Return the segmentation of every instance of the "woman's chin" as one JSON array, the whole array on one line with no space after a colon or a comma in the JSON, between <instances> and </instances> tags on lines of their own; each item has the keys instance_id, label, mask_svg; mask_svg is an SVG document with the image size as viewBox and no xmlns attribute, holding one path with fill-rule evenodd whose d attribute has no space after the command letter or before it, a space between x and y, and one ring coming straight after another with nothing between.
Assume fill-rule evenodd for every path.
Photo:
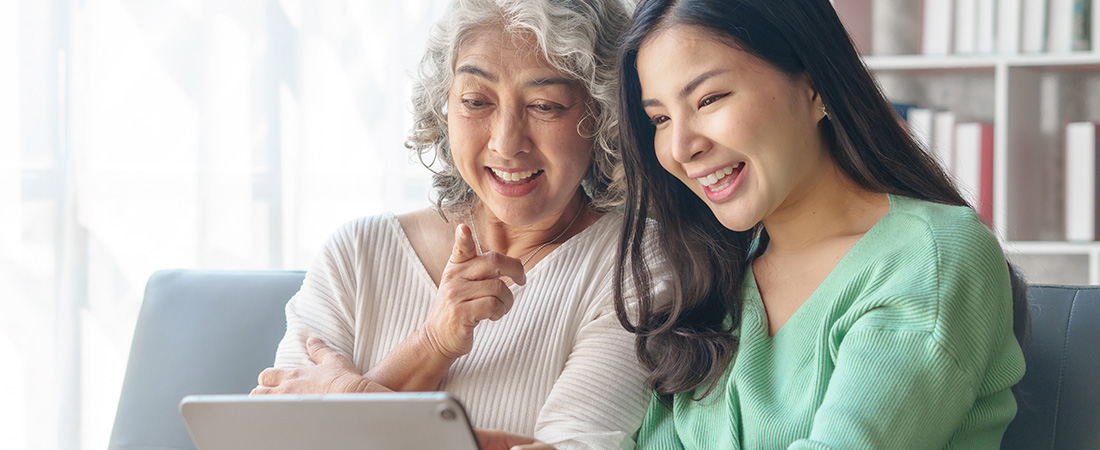
<instances>
[{"instance_id":1,"label":"woman's chin","mask_svg":"<svg viewBox=\"0 0 1100 450\"><path fill-rule=\"evenodd\" d=\"M721 211L725 209L731 209L729 205L718 205L718 209L714 207L717 205L710 205L712 213L714 213L719 222L726 228L730 230L740 232L752 230L761 221L742 212L748 208L740 208L743 210L736 213L728 213L728 211Z\"/></svg>"}]
</instances>

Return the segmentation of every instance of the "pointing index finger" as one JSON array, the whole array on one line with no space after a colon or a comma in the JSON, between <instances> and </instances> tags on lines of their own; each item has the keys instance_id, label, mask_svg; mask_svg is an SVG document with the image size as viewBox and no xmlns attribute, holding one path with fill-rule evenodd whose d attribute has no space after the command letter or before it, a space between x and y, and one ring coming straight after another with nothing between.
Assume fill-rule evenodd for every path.
<instances>
[{"instance_id":1,"label":"pointing index finger","mask_svg":"<svg viewBox=\"0 0 1100 450\"><path fill-rule=\"evenodd\" d=\"M455 230L455 241L452 253L449 259L449 263L463 263L477 256L477 253L470 229L466 224L459 223Z\"/></svg>"}]
</instances>

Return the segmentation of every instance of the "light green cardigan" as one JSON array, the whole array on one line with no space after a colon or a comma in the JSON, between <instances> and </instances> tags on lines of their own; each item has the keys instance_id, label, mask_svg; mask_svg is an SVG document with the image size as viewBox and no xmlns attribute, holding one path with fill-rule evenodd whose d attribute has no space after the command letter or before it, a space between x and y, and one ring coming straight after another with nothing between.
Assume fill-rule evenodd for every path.
<instances>
[{"instance_id":1,"label":"light green cardigan","mask_svg":"<svg viewBox=\"0 0 1100 450\"><path fill-rule=\"evenodd\" d=\"M692 400L705 389L674 396L670 409L654 399L637 437L639 449L998 449L1005 430L1017 410L1010 388L1024 375L1024 359L1012 329L1012 307L1008 269L998 241L971 210L890 195L891 210L861 238L775 336L770 338L763 306L751 269L743 286L744 305L738 354L713 392L701 400Z\"/></svg>"}]
</instances>

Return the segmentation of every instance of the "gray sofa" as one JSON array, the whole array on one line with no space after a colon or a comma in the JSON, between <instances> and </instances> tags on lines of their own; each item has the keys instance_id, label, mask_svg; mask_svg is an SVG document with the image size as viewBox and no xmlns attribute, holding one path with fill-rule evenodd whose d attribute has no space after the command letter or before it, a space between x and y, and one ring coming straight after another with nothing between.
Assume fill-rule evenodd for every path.
<instances>
[{"instance_id":1,"label":"gray sofa","mask_svg":"<svg viewBox=\"0 0 1100 450\"><path fill-rule=\"evenodd\" d=\"M155 273L148 282L131 349L109 450L145 450L194 449L176 407L185 394L247 393L255 386L257 373L271 364L277 343L285 331L284 307L287 300L301 287L303 272L275 271L226 272L173 270ZM1018 388L1021 409L1007 432L1001 449L1039 450L1044 449L1100 449L1100 287L1036 286L1029 288L1032 317L1032 337L1024 346L1029 369Z\"/></svg>"}]
</instances>

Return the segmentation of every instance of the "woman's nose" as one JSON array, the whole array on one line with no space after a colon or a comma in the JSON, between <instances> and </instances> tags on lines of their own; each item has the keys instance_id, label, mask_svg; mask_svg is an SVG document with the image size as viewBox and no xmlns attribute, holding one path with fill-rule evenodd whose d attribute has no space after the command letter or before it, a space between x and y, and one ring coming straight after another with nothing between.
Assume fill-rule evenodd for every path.
<instances>
[{"instance_id":1,"label":"woman's nose","mask_svg":"<svg viewBox=\"0 0 1100 450\"><path fill-rule=\"evenodd\" d=\"M496 116L491 124L489 144L490 150L506 158L513 158L519 154L529 152L531 148L531 142L522 111L507 111L503 109L498 109Z\"/></svg>"},{"instance_id":2,"label":"woman's nose","mask_svg":"<svg viewBox=\"0 0 1100 450\"><path fill-rule=\"evenodd\" d=\"M695 128L692 122L689 120L673 124L672 155L675 160L681 163L686 163L692 161L707 150L710 146L710 140L698 132Z\"/></svg>"}]
</instances>

